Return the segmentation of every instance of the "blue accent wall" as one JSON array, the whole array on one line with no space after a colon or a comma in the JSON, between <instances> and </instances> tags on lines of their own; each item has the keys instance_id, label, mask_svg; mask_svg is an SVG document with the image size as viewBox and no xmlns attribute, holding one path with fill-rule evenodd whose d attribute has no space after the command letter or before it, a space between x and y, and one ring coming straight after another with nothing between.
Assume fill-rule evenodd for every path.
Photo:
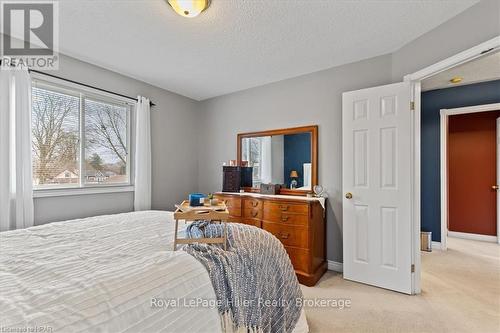
<instances>
[{"instance_id":1,"label":"blue accent wall","mask_svg":"<svg viewBox=\"0 0 500 333\"><path fill-rule=\"evenodd\" d=\"M300 133L298 134L284 135L284 178L286 186L290 188L290 181L291 183L290 172L295 169L299 175L297 188L303 186L303 163L311 163L311 133Z\"/></svg>"},{"instance_id":2,"label":"blue accent wall","mask_svg":"<svg viewBox=\"0 0 500 333\"><path fill-rule=\"evenodd\" d=\"M485 104L500 103L500 80L467 85L444 89L422 92L421 121L421 226L422 231L432 231L432 241L440 241L441 237L440 226L440 216L441 212L440 201L440 109L464 107Z\"/></svg>"}]
</instances>

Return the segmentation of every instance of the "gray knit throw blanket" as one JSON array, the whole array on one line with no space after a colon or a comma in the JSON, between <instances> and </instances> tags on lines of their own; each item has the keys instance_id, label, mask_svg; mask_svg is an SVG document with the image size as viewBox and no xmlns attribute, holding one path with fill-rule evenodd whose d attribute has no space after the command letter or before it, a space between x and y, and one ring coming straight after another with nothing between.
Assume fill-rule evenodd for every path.
<instances>
[{"instance_id":1,"label":"gray knit throw blanket","mask_svg":"<svg viewBox=\"0 0 500 333\"><path fill-rule=\"evenodd\" d=\"M227 238L227 251L223 249L222 244L210 245L201 243L188 245L183 248L204 265L208 271L218 300L218 309L222 319L223 332L292 332L301 314L302 293L289 257L280 241L271 234L257 227L235 223L228 223ZM201 221L195 221L186 228L186 236L190 238L211 237L221 237L223 233L223 225Z\"/></svg>"}]
</instances>

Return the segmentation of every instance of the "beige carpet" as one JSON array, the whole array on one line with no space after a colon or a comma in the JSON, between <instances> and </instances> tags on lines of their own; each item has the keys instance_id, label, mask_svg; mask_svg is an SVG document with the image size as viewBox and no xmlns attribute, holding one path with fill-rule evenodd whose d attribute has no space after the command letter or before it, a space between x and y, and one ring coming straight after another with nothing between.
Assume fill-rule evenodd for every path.
<instances>
[{"instance_id":1,"label":"beige carpet","mask_svg":"<svg viewBox=\"0 0 500 333\"><path fill-rule=\"evenodd\" d=\"M315 287L303 287L304 298L346 298L351 300L351 307L347 309L305 308L311 332L482 332L500 332L500 248L498 244L450 238L448 251L434 251L430 253L422 253L422 293L416 297L344 280L341 274L328 271Z\"/></svg>"}]
</instances>

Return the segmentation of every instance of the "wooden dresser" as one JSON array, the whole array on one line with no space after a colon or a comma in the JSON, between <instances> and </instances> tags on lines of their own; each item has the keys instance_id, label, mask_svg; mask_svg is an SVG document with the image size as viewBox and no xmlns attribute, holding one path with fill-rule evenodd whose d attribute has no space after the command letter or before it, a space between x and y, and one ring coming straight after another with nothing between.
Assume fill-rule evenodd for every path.
<instances>
[{"instance_id":1,"label":"wooden dresser","mask_svg":"<svg viewBox=\"0 0 500 333\"><path fill-rule=\"evenodd\" d=\"M262 228L276 236L283 244L289 255L300 283L309 286L314 286L327 269L325 235L326 228L325 211L319 200L301 197L264 195L249 193L216 193L215 197L226 202L230 215L230 221L252 225Z\"/></svg>"}]
</instances>

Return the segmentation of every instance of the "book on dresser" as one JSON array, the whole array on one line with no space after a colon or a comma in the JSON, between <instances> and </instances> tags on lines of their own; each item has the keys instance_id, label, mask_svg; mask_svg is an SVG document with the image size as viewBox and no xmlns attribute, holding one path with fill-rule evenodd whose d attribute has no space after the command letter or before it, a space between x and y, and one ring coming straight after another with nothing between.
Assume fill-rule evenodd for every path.
<instances>
[{"instance_id":1,"label":"book on dresser","mask_svg":"<svg viewBox=\"0 0 500 333\"><path fill-rule=\"evenodd\" d=\"M314 286L327 269L326 252L326 225L324 203L325 199L294 196L256 194L252 193L224 193L220 192L215 194L215 197L225 202L230 215L228 221L253 225L269 232L276 236L283 244L288 253L300 283L309 286Z\"/></svg>"}]
</instances>

